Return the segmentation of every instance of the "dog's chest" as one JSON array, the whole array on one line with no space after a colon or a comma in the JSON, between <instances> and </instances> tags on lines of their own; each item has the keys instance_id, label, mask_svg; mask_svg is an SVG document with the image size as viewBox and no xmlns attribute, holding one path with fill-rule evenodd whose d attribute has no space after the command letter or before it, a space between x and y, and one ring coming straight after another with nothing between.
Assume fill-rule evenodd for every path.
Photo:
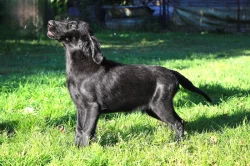
<instances>
[{"instance_id":1,"label":"dog's chest","mask_svg":"<svg viewBox=\"0 0 250 166\"><path fill-rule=\"evenodd\" d=\"M79 103L80 98L80 94L78 89L77 86L76 81L71 77L67 77L67 85L70 95L72 99L75 103L75 104Z\"/></svg>"},{"instance_id":2,"label":"dog's chest","mask_svg":"<svg viewBox=\"0 0 250 166\"><path fill-rule=\"evenodd\" d=\"M67 79L67 83L68 89L70 93L71 97L74 101L76 103L81 104L84 102L92 102L96 99L95 90L94 83L89 80L88 78L80 77L74 78L69 76Z\"/></svg>"}]
</instances>

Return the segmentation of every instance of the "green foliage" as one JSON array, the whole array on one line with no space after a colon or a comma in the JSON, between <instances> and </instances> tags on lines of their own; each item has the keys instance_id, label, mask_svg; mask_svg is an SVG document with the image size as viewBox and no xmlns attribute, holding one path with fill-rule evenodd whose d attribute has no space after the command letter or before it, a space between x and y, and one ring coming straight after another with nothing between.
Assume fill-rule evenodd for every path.
<instances>
[{"instance_id":1,"label":"green foliage","mask_svg":"<svg viewBox=\"0 0 250 166\"><path fill-rule=\"evenodd\" d=\"M63 16L64 18L67 11L67 1L69 0L50 0L50 3L49 4L54 11L55 13L55 19L59 19L57 20L63 19Z\"/></svg>"},{"instance_id":2,"label":"green foliage","mask_svg":"<svg viewBox=\"0 0 250 166\"><path fill-rule=\"evenodd\" d=\"M190 79L194 84L203 89L213 98L214 103L208 104L199 96L181 89L175 98L175 107L177 112L186 122L186 139L179 143L175 142L173 133L168 126L139 112L129 113L119 113L104 115L99 120L95 139L89 147L79 149L74 146L75 122L75 109L65 85L65 62L64 51L60 43L50 40L0 40L0 165L108 165L146 165L242 165L246 166L250 164L250 142L249 137L250 125L249 121L250 115L250 100L249 91L250 87L249 70L250 58L249 35L211 34L155 33L111 32L96 33L102 45L102 51L107 58L130 64L140 63L141 64L158 65L177 70Z\"/></svg>"}]
</instances>

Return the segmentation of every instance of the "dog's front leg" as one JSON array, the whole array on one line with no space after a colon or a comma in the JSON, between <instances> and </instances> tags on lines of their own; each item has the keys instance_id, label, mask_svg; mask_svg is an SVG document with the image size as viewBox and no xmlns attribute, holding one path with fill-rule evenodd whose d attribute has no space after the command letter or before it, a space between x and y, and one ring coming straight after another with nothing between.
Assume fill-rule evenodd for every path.
<instances>
[{"instance_id":1,"label":"dog's front leg","mask_svg":"<svg viewBox=\"0 0 250 166\"><path fill-rule=\"evenodd\" d=\"M75 142L78 147L82 146L86 146L89 145L90 139L94 136L98 119L100 114L98 108L99 108L97 103L89 103L82 107L77 108L77 120L76 131L76 135Z\"/></svg>"}]
</instances>

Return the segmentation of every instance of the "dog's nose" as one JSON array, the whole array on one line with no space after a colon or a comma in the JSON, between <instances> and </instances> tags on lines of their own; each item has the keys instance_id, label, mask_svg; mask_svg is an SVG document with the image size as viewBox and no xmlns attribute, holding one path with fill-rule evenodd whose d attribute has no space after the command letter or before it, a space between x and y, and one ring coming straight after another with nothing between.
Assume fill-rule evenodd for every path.
<instances>
[{"instance_id":1,"label":"dog's nose","mask_svg":"<svg viewBox=\"0 0 250 166\"><path fill-rule=\"evenodd\" d=\"M53 26L54 25L54 21L53 20L49 20L51 21L48 21L48 26Z\"/></svg>"},{"instance_id":2,"label":"dog's nose","mask_svg":"<svg viewBox=\"0 0 250 166\"><path fill-rule=\"evenodd\" d=\"M53 30L55 26L55 22L53 20L49 20L51 21L48 21L48 30Z\"/></svg>"}]
</instances>

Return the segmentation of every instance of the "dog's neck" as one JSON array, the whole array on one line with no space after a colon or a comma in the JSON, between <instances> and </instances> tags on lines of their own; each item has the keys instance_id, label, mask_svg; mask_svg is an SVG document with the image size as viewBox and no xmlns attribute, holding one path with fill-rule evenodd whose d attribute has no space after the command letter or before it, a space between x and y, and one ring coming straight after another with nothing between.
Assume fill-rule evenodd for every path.
<instances>
[{"instance_id":1,"label":"dog's neck","mask_svg":"<svg viewBox=\"0 0 250 166\"><path fill-rule=\"evenodd\" d=\"M98 71L101 66L101 65L96 64L92 59L93 58L89 58L90 54L91 54L90 51L92 50L84 51L81 49L69 47L65 46L66 52L66 70L67 74L72 73L70 74L79 75L90 75Z\"/></svg>"},{"instance_id":2,"label":"dog's neck","mask_svg":"<svg viewBox=\"0 0 250 166\"><path fill-rule=\"evenodd\" d=\"M105 59L107 58L104 58L98 44L94 46L91 47L88 42L82 42L81 40L75 41L77 40L71 42L67 42L69 43L63 42L66 52L66 69L67 75L72 75L72 74L76 76L86 77L92 75L97 75L95 74L103 71L107 71L114 67L123 65L120 63L115 62ZM97 41L98 40L94 38L91 40L95 40L96 43Z\"/></svg>"}]
</instances>

